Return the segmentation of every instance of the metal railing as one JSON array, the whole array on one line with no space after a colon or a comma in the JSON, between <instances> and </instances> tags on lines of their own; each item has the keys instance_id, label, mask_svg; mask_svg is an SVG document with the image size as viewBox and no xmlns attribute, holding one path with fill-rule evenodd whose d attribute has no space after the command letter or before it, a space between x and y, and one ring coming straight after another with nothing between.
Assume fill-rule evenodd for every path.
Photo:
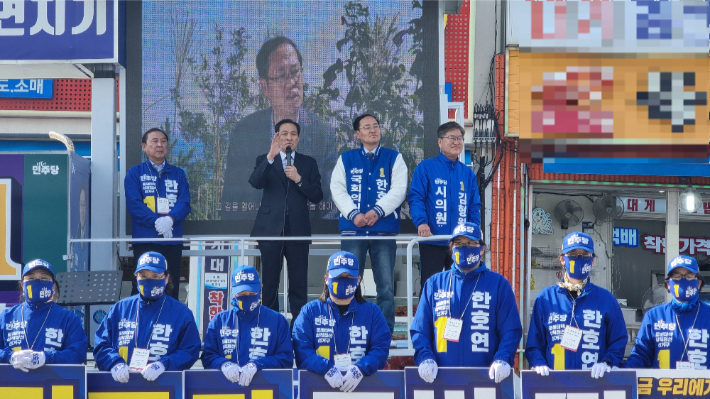
<instances>
[{"instance_id":1,"label":"metal railing","mask_svg":"<svg viewBox=\"0 0 710 399\"><path fill-rule=\"evenodd\" d=\"M192 236L177 238L152 238L70 239L68 243L105 243L109 242L124 243L159 242L175 242L182 241L189 249L193 246L219 242L220 247L232 247L238 244L238 249L217 249L183 250L183 256L240 256L240 264L245 263L245 256L260 256L259 249L247 249L246 245L253 245L260 241L311 241L313 245L340 245L342 240L396 240L397 245L406 244L406 265L407 277L406 281L407 287L407 350L411 351L413 348L410 333L413 317L414 278L413 273L413 267L414 245L420 242L433 241L442 241L450 239L451 235L442 235L423 237L411 235L381 236L356 236L322 235L291 237L261 237L239 236ZM288 288L287 265L284 260L283 271L283 290L284 316L286 316L288 300ZM308 256L328 256L338 251L311 249ZM398 249L398 253L403 252Z\"/></svg>"}]
</instances>

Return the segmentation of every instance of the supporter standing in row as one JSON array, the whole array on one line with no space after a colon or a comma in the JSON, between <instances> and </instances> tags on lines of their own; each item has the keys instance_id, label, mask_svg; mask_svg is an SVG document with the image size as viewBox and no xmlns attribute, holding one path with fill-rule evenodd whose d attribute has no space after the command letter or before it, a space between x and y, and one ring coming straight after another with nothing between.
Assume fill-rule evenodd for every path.
<instances>
[{"instance_id":1,"label":"supporter standing in row","mask_svg":"<svg viewBox=\"0 0 710 399\"><path fill-rule=\"evenodd\" d=\"M293 364L293 351L289 326L282 314L261 305L261 286L259 276L255 268L245 265L237 268L231 277L232 296L231 303L232 309L221 312L213 318L208 327L204 341L205 343L202 358L202 364L205 369L220 369L227 379L242 386L248 386L256 373L264 369L291 368Z\"/></svg>"},{"instance_id":2,"label":"supporter standing in row","mask_svg":"<svg viewBox=\"0 0 710 399\"><path fill-rule=\"evenodd\" d=\"M591 370L591 376L596 379L601 377L613 368L621 365L628 338L625 322L617 300L610 292L592 283L589 277L595 259L593 238L587 234L580 232L575 232L567 235L563 240L562 251L559 259L565 270L563 281L542 291L535 301L532 313L526 345L525 354L531 367L539 374L544 376L549 374L549 370Z\"/></svg>"},{"instance_id":3,"label":"supporter standing in row","mask_svg":"<svg viewBox=\"0 0 710 399\"><path fill-rule=\"evenodd\" d=\"M21 303L3 311L0 315L0 322L2 334L0 341L0 363L11 364L14 368L27 372L31 369L36 369L46 364L82 364L86 361L87 339L80 319L72 312L55 303L60 294L52 266L44 260L36 259L26 264L23 269L21 282L22 292Z\"/></svg>"},{"instance_id":4,"label":"supporter standing in row","mask_svg":"<svg viewBox=\"0 0 710 399\"><path fill-rule=\"evenodd\" d=\"M710 328L710 306L699 301L699 295L704 283L699 271L697 260L689 256L681 255L672 259L667 266L667 274L664 285L672 297L671 302L654 307L646 313L636 338L635 345L625 364L626 368L685 369L707 369L709 365L707 351L707 339Z\"/></svg>"},{"instance_id":5,"label":"supporter standing in row","mask_svg":"<svg viewBox=\"0 0 710 399\"><path fill-rule=\"evenodd\" d=\"M293 331L294 350L297 367L324 376L332 388L338 388L345 392L352 392L357 386L364 376L368 376L383 368L388 358L391 336L383 315L379 308L362 297L360 283L358 260L352 253L340 251L330 257L324 280L323 292L320 298L307 304L294 324Z\"/></svg>"},{"instance_id":6,"label":"supporter standing in row","mask_svg":"<svg viewBox=\"0 0 710 399\"><path fill-rule=\"evenodd\" d=\"M498 383L510 375L511 369L522 334L522 328L512 288L503 276L488 269L482 258L485 248L479 225L467 222L456 227L448 244L454 267L447 271L437 273L426 281L410 331L415 352L414 361L418 365L420 377L430 383L436 378L439 366L454 367L489 367L489 377Z\"/></svg>"},{"instance_id":7,"label":"supporter standing in row","mask_svg":"<svg viewBox=\"0 0 710 399\"><path fill-rule=\"evenodd\" d=\"M124 299L112 306L96 331L94 354L97 367L102 371L110 371L115 381L125 383L129 381L129 371L140 372L147 381L155 381L164 371L180 371L190 369L198 358L201 345L200 338L192 312L184 304L165 294L171 283L165 257L156 252L147 252L139 258L136 274L140 294Z\"/></svg>"}]
</instances>

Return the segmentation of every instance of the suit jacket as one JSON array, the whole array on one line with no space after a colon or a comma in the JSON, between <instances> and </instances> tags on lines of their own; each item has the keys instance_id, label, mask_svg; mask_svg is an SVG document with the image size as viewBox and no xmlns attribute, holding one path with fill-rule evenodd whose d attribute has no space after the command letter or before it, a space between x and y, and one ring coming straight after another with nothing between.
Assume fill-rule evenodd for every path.
<instances>
[{"instance_id":1,"label":"suit jacket","mask_svg":"<svg viewBox=\"0 0 710 399\"><path fill-rule=\"evenodd\" d=\"M319 203L323 198L323 192L321 188L321 178L315 158L299 153L294 158L294 165L302 178L301 187L286 177L280 156L276 156L273 163L269 163L265 153L257 157L255 167L249 179L249 183L256 189L263 189L263 196L252 231L250 236L281 236L285 225L286 209L288 209L288 214L291 236L310 236L311 232L308 201L315 204Z\"/></svg>"},{"instance_id":2,"label":"suit jacket","mask_svg":"<svg viewBox=\"0 0 710 399\"><path fill-rule=\"evenodd\" d=\"M250 185L249 178L253 170L249 162L244 162L245 157L249 157L269 150L273 130L272 117L272 108L267 108L253 113L241 119L235 126L230 135L224 178L223 192L221 204L221 220L253 220L257 212L261 198L261 193ZM327 120L308 110L302 108L299 112L299 123L301 127L298 153L313 157L324 170L324 196L326 201L332 201L329 190L330 176L338 157L338 150L336 144L336 130ZM314 220L329 216L337 220L338 214L331 208L313 214Z\"/></svg>"}]
</instances>

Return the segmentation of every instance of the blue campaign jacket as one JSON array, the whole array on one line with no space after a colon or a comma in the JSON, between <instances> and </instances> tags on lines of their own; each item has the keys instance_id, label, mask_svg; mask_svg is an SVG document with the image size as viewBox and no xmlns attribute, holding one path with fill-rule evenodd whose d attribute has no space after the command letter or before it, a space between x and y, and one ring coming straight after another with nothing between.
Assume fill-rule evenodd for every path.
<instances>
[{"instance_id":1,"label":"blue campaign jacket","mask_svg":"<svg viewBox=\"0 0 710 399\"><path fill-rule=\"evenodd\" d=\"M2 332L2 339L0 343L0 363L9 363L12 353L16 350L32 349L45 352L46 364L81 364L86 361L87 338L79 318L72 312L52 302L33 304L26 302L4 310L0 315L0 325ZM23 310L28 337L26 341L22 325L22 314Z\"/></svg>"},{"instance_id":2,"label":"blue campaign jacket","mask_svg":"<svg viewBox=\"0 0 710 399\"><path fill-rule=\"evenodd\" d=\"M221 312L214 317L210 323L205 336L202 362L204 369L219 369L223 363L230 361L241 366L253 361L258 370L280 368L291 368L293 364L293 351L289 326L285 318L280 314L260 304L258 310L247 312L234 308ZM238 358L232 356L238 348ZM235 328L235 317L238 317L238 324Z\"/></svg>"},{"instance_id":3,"label":"blue campaign jacket","mask_svg":"<svg viewBox=\"0 0 710 399\"><path fill-rule=\"evenodd\" d=\"M391 334L385 319L379 307L371 302L359 303L353 298L346 313L341 317L336 305L328 298L326 302L315 300L308 303L303 307L293 327L293 344L297 367L323 375L334 366L334 354L339 353L349 353L353 362L367 377L385 366L389 353Z\"/></svg>"},{"instance_id":4,"label":"blue campaign jacket","mask_svg":"<svg viewBox=\"0 0 710 399\"><path fill-rule=\"evenodd\" d=\"M122 300L113 305L97 330L95 336L94 358L99 369L108 372L116 363L123 362L129 364L136 342L135 330L138 329L137 341L140 348L147 348L150 352L149 363L160 361L167 371L182 371L190 368L198 358L201 344L199 335L192 312L183 304L168 295L164 295L156 301L146 301L138 294ZM136 313L140 309L138 321L139 326L136 325Z\"/></svg>"},{"instance_id":5,"label":"blue campaign jacket","mask_svg":"<svg viewBox=\"0 0 710 399\"><path fill-rule=\"evenodd\" d=\"M699 307L683 313L675 311L669 303L657 306L649 310L644 317L641 327L636 337L635 345L625 364L626 368L639 368L676 369L676 361L691 361L696 369L708 369L708 340L710 329L710 306L699 301ZM683 355L686 341L687 341L687 354ZM680 322L680 328L676 325Z\"/></svg>"},{"instance_id":6,"label":"blue campaign jacket","mask_svg":"<svg viewBox=\"0 0 710 399\"><path fill-rule=\"evenodd\" d=\"M436 274L426 281L410 331L415 352L414 360L417 365L426 360L431 359L435 360L439 366L456 367L488 367L496 360L502 360L513 366L515 354L522 335L522 327L515 300L515 296L508 281L500 274L487 270L486 265L482 262L478 269L465 274L456 268ZM458 343L445 340L443 336L447 318L449 314L449 305L452 318L461 318L463 323Z\"/></svg>"},{"instance_id":7,"label":"blue campaign jacket","mask_svg":"<svg viewBox=\"0 0 710 399\"><path fill-rule=\"evenodd\" d=\"M165 215L157 213L157 201L156 196L167 198L169 202L170 210L167 216L171 216L173 220L173 237L182 237L182 227L183 221L191 211L189 187L185 172L180 168L166 162L163 170L159 173L155 170L148 160L132 167L126 172L124 187L127 210L131 217L132 237L137 238L163 238L155 229L155 221ZM174 242L158 242L158 244L181 244L182 240Z\"/></svg>"},{"instance_id":8,"label":"blue campaign jacket","mask_svg":"<svg viewBox=\"0 0 710 399\"><path fill-rule=\"evenodd\" d=\"M390 190L392 183L392 170L399 152L378 146L371 163L367 157L363 148L351 150L341 155L346 177L345 183L349 193L356 207L349 215L340 214L339 221L339 228L343 235L395 235L400 233L400 216L401 206L385 217L384 210L375 203ZM352 220L357 213L365 213L372 209L376 210L380 218L374 226L357 227Z\"/></svg>"},{"instance_id":9,"label":"blue campaign jacket","mask_svg":"<svg viewBox=\"0 0 710 399\"><path fill-rule=\"evenodd\" d=\"M433 235L450 235L457 225L466 222L473 222L480 225L480 209L481 203L475 174L469 167L459 161L451 161L441 152L437 157L424 160L417 167L414 172L408 197L411 215L415 228L424 223L428 225ZM431 241L426 244L447 245L447 241Z\"/></svg>"},{"instance_id":10,"label":"blue campaign jacket","mask_svg":"<svg viewBox=\"0 0 710 399\"><path fill-rule=\"evenodd\" d=\"M607 361L613 366L620 366L625 350L628 338L625 322L616 298L608 291L591 283L587 282L580 296L576 299L575 316L576 323L572 321L571 316L573 301L571 296L567 290L556 285L547 288L541 291L534 304L528 334L525 352L526 357L532 367L546 365L555 370L570 370L589 369L596 363ZM565 327L571 323L582 330L582 338L576 353L560 346Z\"/></svg>"}]
</instances>

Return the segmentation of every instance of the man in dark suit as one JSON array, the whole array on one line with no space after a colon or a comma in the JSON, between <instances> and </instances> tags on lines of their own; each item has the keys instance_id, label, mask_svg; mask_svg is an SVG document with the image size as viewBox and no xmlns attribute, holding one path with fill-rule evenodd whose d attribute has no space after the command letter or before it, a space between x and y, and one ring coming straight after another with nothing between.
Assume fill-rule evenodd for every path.
<instances>
[{"instance_id":1,"label":"man in dark suit","mask_svg":"<svg viewBox=\"0 0 710 399\"><path fill-rule=\"evenodd\" d=\"M245 155L259 153L269 144L276 122L287 119L298 122L300 126L300 154L312 156L326 171L325 203L321 204L324 209L312 213L311 217L337 219L337 213L333 208L329 190L329 176L337 161L336 130L327 120L311 111L303 108L304 74L301 55L295 43L289 38L279 36L268 40L263 44L256 57L256 63L261 91L268 100L271 106L265 109L259 110L241 119L235 126L230 134L221 204L221 220L250 220L254 218L259 205L260 193L252 189L247 182L252 170L250 164L243 161Z\"/></svg>"},{"instance_id":2,"label":"man in dark suit","mask_svg":"<svg viewBox=\"0 0 710 399\"><path fill-rule=\"evenodd\" d=\"M315 158L299 153L295 153L300 137L300 125L293 120L285 119L275 124L275 132L269 153L257 157L255 167L248 181L254 188L263 190L263 196L251 234L252 237L281 236L311 236L308 201L317 205L322 199L321 178ZM310 241L258 241L262 263L262 282L263 286L262 303L273 310L279 311L278 290L283 259L287 260L289 285L288 294L293 323L307 301L307 276L309 248Z\"/></svg>"}]
</instances>

